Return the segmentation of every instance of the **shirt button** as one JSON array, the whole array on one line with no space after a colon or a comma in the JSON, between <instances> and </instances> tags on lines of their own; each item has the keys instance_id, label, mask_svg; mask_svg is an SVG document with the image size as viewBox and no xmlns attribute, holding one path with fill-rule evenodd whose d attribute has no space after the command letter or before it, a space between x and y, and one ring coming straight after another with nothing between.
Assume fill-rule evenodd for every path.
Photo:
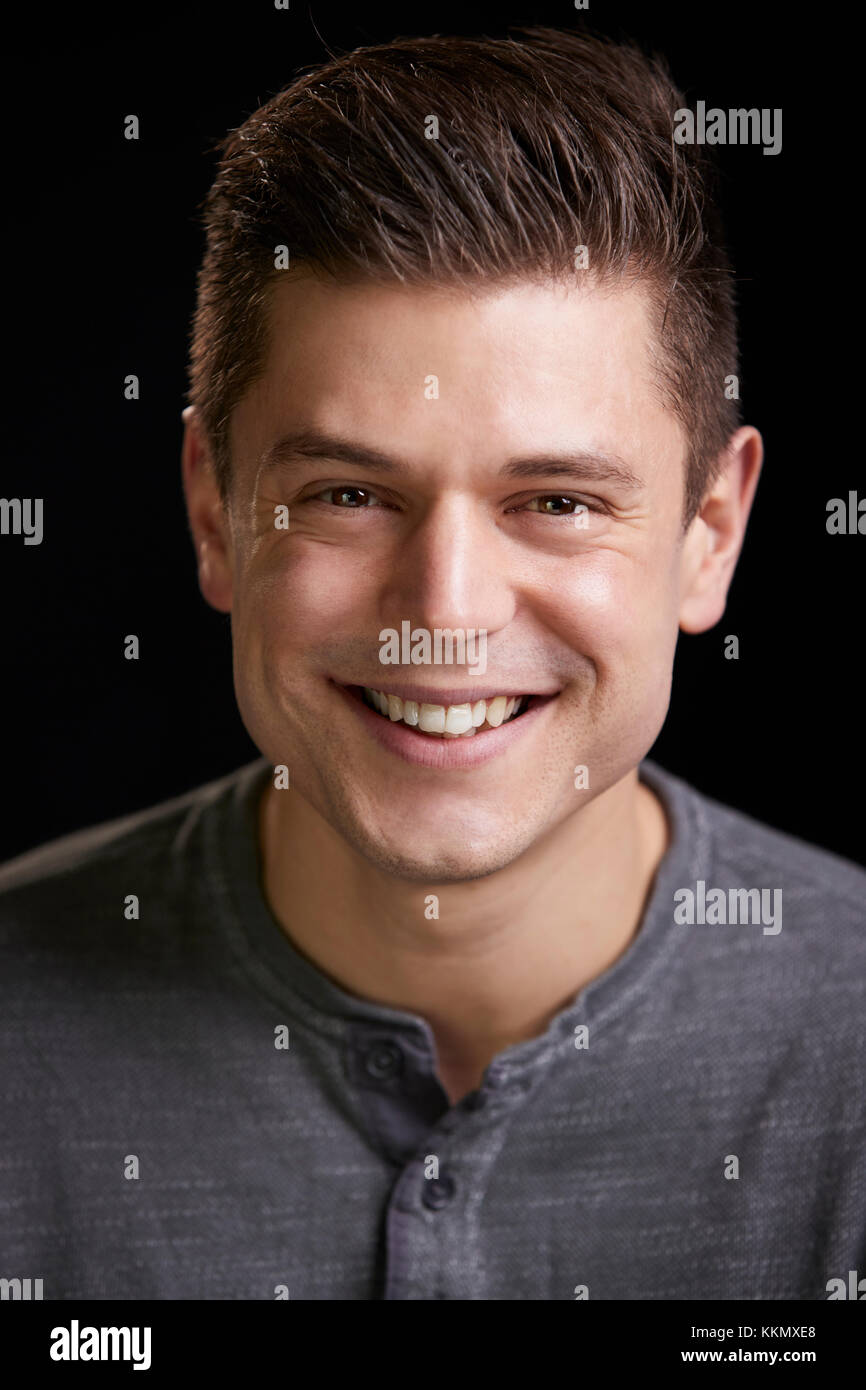
<instances>
[{"instance_id":1,"label":"shirt button","mask_svg":"<svg viewBox=\"0 0 866 1390\"><path fill-rule=\"evenodd\" d=\"M402 1071L403 1058L401 1050L398 1045L393 1042L384 1040L371 1047L365 1056L365 1068L369 1076L376 1080L384 1080L396 1075Z\"/></svg>"},{"instance_id":2,"label":"shirt button","mask_svg":"<svg viewBox=\"0 0 866 1390\"><path fill-rule=\"evenodd\" d=\"M445 1172L438 1177L424 1181L422 1200L425 1206L433 1210L440 1209L453 1199L456 1189L456 1184L453 1178L449 1173Z\"/></svg>"}]
</instances>

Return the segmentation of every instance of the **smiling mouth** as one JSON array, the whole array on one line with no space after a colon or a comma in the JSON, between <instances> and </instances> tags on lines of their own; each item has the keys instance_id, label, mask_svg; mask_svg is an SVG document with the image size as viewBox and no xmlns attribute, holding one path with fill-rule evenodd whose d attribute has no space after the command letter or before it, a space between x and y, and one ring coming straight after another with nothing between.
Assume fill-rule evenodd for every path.
<instances>
[{"instance_id":1,"label":"smiling mouth","mask_svg":"<svg viewBox=\"0 0 866 1390\"><path fill-rule=\"evenodd\" d=\"M471 702L445 705L416 701L362 686L347 687L353 695L386 720L404 725L415 733L429 738L442 739L472 738L477 734L491 731L517 719L533 705L552 698L532 695L514 696L500 695Z\"/></svg>"}]
</instances>

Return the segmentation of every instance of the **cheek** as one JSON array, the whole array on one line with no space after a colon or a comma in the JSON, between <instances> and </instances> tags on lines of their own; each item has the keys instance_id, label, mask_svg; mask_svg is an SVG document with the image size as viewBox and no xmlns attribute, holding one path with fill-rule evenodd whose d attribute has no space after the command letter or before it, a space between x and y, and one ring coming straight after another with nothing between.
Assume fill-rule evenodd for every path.
<instances>
[{"instance_id":1,"label":"cheek","mask_svg":"<svg viewBox=\"0 0 866 1390\"><path fill-rule=\"evenodd\" d=\"M255 558L238 581L233 617L237 643L249 657L272 670L292 669L294 681L300 681L308 663L334 647L339 649L348 639L357 642L360 633L371 631L370 612L375 610L376 570L358 556L348 556L342 547L299 537L273 544L267 554ZM304 666L296 663L298 653L304 654Z\"/></svg>"},{"instance_id":2,"label":"cheek","mask_svg":"<svg viewBox=\"0 0 866 1390\"><path fill-rule=\"evenodd\" d=\"M594 664L599 680L620 678L644 670L648 676L671 665L676 642L676 589L667 567L652 566L620 553L602 552L577 558L553 604L553 615L557 630L572 648Z\"/></svg>"}]
</instances>

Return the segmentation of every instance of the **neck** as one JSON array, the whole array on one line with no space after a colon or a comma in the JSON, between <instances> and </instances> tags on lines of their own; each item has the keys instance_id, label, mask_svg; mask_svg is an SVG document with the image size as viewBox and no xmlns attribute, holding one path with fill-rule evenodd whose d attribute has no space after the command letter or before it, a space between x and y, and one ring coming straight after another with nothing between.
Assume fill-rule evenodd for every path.
<instances>
[{"instance_id":1,"label":"neck","mask_svg":"<svg viewBox=\"0 0 866 1390\"><path fill-rule=\"evenodd\" d=\"M667 846L667 822L660 804L634 771L561 823L506 868L479 880L431 887L390 877L364 859L301 798L282 795L269 786L259 809L265 892L272 911L295 947L347 992L427 1019L436 1041L440 1078L452 1101L479 1084L488 1062L505 1047L539 1034L585 985L609 968L629 945L638 928L655 872ZM438 917L428 899L435 889Z\"/></svg>"}]
</instances>

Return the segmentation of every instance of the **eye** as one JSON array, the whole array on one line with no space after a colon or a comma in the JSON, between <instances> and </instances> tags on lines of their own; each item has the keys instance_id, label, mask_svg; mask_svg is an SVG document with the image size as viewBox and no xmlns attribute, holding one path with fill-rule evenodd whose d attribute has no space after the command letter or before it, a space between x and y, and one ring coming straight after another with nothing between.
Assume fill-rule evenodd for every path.
<instances>
[{"instance_id":1,"label":"eye","mask_svg":"<svg viewBox=\"0 0 866 1390\"><path fill-rule=\"evenodd\" d=\"M324 501L328 504L344 509L359 509L364 508L371 504L380 505L374 493L367 489L353 486L346 485L326 489L307 500L316 501Z\"/></svg>"},{"instance_id":2,"label":"eye","mask_svg":"<svg viewBox=\"0 0 866 1390\"><path fill-rule=\"evenodd\" d=\"M537 511L543 515L556 518L563 517L572 517L576 514L587 511L596 512L602 510L598 505L573 496L557 494L542 494L531 499L523 506L525 510ZM512 510L521 510L516 508Z\"/></svg>"}]
</instances>

